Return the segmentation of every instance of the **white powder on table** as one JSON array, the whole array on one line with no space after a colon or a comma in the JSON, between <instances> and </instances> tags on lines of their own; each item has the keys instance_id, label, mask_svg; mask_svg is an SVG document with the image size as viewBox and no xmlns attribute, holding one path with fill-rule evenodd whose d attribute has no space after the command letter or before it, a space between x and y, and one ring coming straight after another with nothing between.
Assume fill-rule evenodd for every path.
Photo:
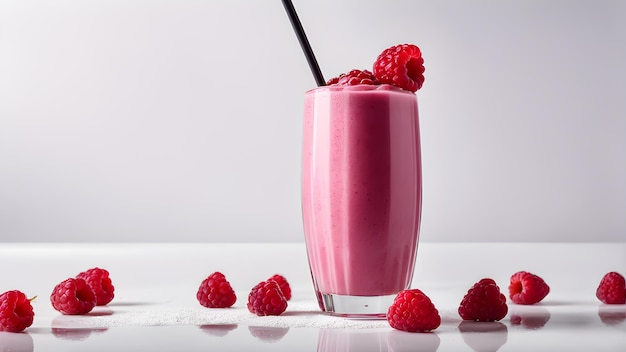
<instances>
[{"instance_id":1,"label":"white powder on table","mask_svg":"<svg viewBox=\"0 0 626 352\"><path fill-rule=\"evenodd\" d=\"M106 307L97 307L90 314L73 316L59 315L52 322L52 326L62 328L97 328L131 326L155 326L194 325L198 326L240 324L249 326L264 327L300 327L323 328L350 328L354 329L367 328L383 328L389 326L386 320L382 319L372 320L352 319L330 316L319 311L315 302L290 302L287 310L279 316L267 316L259 317L249 312L246 307L236 306L231 308L217 309L211 309L200 306L180 305L175 304L135 305L126 306L122 304L118 305L112 304Z\"/></svg>"}]
</instances>

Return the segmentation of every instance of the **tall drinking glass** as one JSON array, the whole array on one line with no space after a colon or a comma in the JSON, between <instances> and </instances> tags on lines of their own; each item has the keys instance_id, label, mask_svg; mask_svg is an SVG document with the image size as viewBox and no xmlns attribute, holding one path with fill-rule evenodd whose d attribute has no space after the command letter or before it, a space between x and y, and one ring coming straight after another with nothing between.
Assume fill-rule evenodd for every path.
<instances>
[{"instance_id":1,"label":"tall drinking glass","mask_svg":"<svg viewBox=\"0 0 626 352\"><path fill-rule=\"evenodd\" d=\"M384 317L398 292L410 286L413 274L418 242L422 194L420 138L417 99L415 94L389 85L356 85L352 86L323 86L307 91L305 95L302 160L302 208L306 247L313 284L321 310L334 315L358 318Z\"/></svg>"}]
</instances>

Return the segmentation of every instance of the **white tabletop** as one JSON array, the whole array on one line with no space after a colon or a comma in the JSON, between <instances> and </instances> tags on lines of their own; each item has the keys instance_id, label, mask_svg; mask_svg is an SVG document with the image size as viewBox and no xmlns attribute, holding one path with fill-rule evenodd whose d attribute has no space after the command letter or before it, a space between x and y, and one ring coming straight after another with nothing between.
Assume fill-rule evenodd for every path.
<instances>
[{"instance_id":1,"label":"white tabletop","mask_svg":"<svg viewBox=\"0 0 626 352\"><path fill-rule=\"evenodd\" d=\"M626 243L421 243L412 287L419 288L429 296L442 315L442 325L432 333L409 333L393 330L385 320L352 320L320 314L314 296L303 243L264 243L58 244L24 244L2 243L0 247L0 292L19 289L29 296L39 296L33 303L36 316L32 326L20 334L0 333L0 351L109 351L116 350L149 351L378 351L626 351L626 305L603 305L595 296L595 290L604 273L614 270L626 275ZM463 322L457 314L458 304L471 285L483 277L493 277L505 294L511 274L520 270L530 271L544 278L552 290L542 303L531 306L509 305L509 314L498 323ZM65 316L53 310L48 297L56 284L85 270L96 266L109 270L115 289L115 299L108 306L98 307L85 316ZM276 273L284 275L291 284L293 296L285 313L276 317L257 317L248 312L245 306L249 291L254 285ZM214 270L224 273L237 293L238 299L234 307L227 309L208 309L200 306L194 297L200 282Z\"/></svg>"}]
</instances>

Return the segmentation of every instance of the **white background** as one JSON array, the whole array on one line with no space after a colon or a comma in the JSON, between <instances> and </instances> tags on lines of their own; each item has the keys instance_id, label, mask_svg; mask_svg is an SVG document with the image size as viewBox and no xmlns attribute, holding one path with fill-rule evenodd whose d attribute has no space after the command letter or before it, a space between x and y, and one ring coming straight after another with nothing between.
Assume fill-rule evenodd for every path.
<instances>
[{"instance_id":1,"label":"white background","mask_svg":"<svg viewBox=\"0 0 626 352\"><path fill-rule=\"evenodd\" d=\"M0 2L0 241L303 241L300 210L300 152L303 93L315 83L279 0L198 1L186 0L4 0ZM294 0L326 78L354 68L369 68L380 51L394 44L410 42L420 46L426 62L426 83L418 93L421 117L424 188L422 241L623 241L626 237L626 102L626 24L626 1L530 1Z\"/></svg>"}]
</instances>

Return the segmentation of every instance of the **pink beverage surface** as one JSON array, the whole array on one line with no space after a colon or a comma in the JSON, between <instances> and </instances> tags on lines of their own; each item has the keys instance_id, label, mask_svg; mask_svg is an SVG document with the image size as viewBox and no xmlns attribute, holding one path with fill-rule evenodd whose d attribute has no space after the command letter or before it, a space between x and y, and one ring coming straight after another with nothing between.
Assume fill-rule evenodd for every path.
<instances>
[{"instance_id":1,"label":"pink beverage surface","mask_svg":"<svg viewBox=\"0 0 626 352\"><path fill-rule=\"evenodd\" d=\"M373 296L394 294L409 287L412 278L417 248L421 209L421 164L417 99L415 94L385 85L377 86L338 86L316 88L305 94L302 179L302 208L307 252L314 285L317 293L360 296Z\"/></svg>"}]
</instances>

